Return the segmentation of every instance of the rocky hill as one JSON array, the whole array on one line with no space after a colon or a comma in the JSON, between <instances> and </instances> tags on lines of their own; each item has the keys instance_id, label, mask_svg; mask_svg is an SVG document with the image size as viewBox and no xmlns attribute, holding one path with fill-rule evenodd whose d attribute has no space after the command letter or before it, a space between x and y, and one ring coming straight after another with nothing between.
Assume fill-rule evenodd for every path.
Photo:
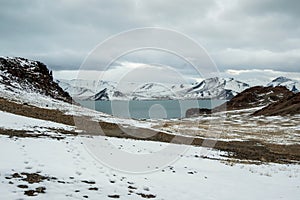
<instances>
[{"instance_id":1,"label":"rocky hill","mask_svg":"<svg viewBox=\"0 0 300 200\"><path fill-rule=\"evenodd\" d=\"M31 92L35 92L51 97L55 99L60 100L71 103L72 99L70 95L61 88L53 79L52 72L47 69L46 65L38 61L34 61L18 57L14 58L8 57L0 57L0 81L1 87L5 87L2 89L13 91L17 89L18 90L26 91Z\"/></svg>"},{"instance_id":2,"label":"rocky hill","mask_svg":"<svg viewBox=\"0 0 300 200\"><path fill-rule=\"evenodd\" d=\"M295 94L286 88L287 87L281 86L271 87L273 86L266 87L260 86L256 86L248 89L238 94L229 101L211 110L204 109L194 108L187 110L186 115L188 117L197 116L203 114L209 114L215 112L225 111L230 110L235 110L246 109L264 106L268 106L270 104L278 102L282 100L283 101L287 98L291 97Z\"/></svg>"},{"instance_id":3,"label":"rocky hill","mask_svg":"<svg viewBox=\"0 0 300 200\"><path fill-rule=\"evenodd\" d=\"M257 86L245 90L237 95L228 102L226 104L226 110L232 110L245 109L269 105L271 103L277 102L293 95L293 93L285 87L283 86L269 87ZM215 108L218 109L220 108Z\"/></svg>"},{"instance_id":4,"label":"rocky hill","mask_svg":"<svg viewBox=\"0 0 300 200\"><path fill-rule=\"evenodd\" d=\"M257 111L253 114L254 116L263 115L271 116L274 115L291 115L300 114L300 93L295 93L297 94L290 95L283 99L277 102L271 104L267 106L262 109Z\"/></svg>"}]
</instances>

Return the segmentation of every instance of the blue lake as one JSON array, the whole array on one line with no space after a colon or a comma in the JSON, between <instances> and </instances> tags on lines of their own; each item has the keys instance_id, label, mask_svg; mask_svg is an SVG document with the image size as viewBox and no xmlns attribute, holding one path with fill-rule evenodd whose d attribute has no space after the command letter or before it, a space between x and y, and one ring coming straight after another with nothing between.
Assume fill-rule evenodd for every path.
<instances>
[{"instance_id":1,"label":"blue lake","mask_svg":"<svg viewBox=\"0 0 300 200\"><path fill-rule=\"evenodd\" d=\"M122 101L116 100L114 101L78 101L82 106L119 117L127 118L142 119L165 119L180 118L184 118L187 110L191 108L213 108L220 105L226 101L222 100L138 100Z\"/></svg>"}]
</instances>

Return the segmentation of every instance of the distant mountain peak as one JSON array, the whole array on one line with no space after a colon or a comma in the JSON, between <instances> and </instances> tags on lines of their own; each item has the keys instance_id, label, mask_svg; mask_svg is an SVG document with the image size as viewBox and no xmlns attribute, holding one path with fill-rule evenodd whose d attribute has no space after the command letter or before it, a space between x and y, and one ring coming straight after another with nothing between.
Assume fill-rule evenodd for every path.
<instances>
[{"instance_id":1,"label":"distant mountain peak","mask_svg":"<svg viewBox=\"0 0 300 200\"><path fill-rule=\"evenodd\" d=\"M286 82L291 81L293 80L286 77L282 76L278 77L271 82L279 82L283 83Z\"/></svg>"},{"instance_id":2,"label":"distant mountain peak","mask_svg":"<svg viewBox=\"0 0 300 200\"><path fill-rule=\"evenodd\" d=\"M269 86L274 87L279 86L283 86L290 90L291 91L295 93L298 93L300 90L300 83L296 80L291 79L286 77L281 76L277 78L272 81L268 84L266 85Z\"/></svg>"}]
</instances>

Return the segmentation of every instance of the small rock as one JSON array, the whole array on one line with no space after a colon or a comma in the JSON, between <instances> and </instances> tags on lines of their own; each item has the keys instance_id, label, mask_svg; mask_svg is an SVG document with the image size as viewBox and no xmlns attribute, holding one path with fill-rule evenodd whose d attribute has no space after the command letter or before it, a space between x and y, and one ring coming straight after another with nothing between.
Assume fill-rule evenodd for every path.
<instances>
[{"instance_id":1,"label":"small rock","mask_svg":"<svg viewBox=\"0 0 300 200\"><path fill-rule=\"evenodd\" d=\"M38 189L37 187L35 191L39 193L45 193L46 188L44 187L38 187Z\"/></svg>"},{"instance_id":2,"label":"small rock","mask_svg":"<svg viewBox=\"0 0 300 200\"><path fill-rule=\"evenodd\" d=\"M87 189L89 190L98 191L98 188L96 187L92 188Z\"/></svg>"},{"instance_id":3,"label":"small rock","mask_svg":"<svg viewBox=\"0 0 300 200\"><path fill-rule=\"evenodd\" d=\"M28 190L24 192L24 195L31 196L36 196L36 191L34 190Z\"/></svg>"},{"instance_id":4,"label":"small rock","mask_svg":"<svg viewBox=\"0 0 300 200\"><path fill-rule=\"evenodd\" d=\"M88 181L84 180L81 182L88 184L95 184L97 182L93 181Z\"/></svg>"},{"instance_id":5,"label":"small rock","mask_svg":"<svg viewBox=\"0 0 300 200\"><path fill-rule=\"evenodd\" d=\"M115 195L117 194L113 195L108 195L109 198L120 198L120 195Z\"/></svg>"},{"instance_id":6,"label":"small rock","mask_svg":"<svg viewBox=\"0 0 300 200\"><path fill-rule=\"evenodd\" d=\"M26 185L18 185L17 187L24 189L29 187Z\"/></svg>"}]
</instances>

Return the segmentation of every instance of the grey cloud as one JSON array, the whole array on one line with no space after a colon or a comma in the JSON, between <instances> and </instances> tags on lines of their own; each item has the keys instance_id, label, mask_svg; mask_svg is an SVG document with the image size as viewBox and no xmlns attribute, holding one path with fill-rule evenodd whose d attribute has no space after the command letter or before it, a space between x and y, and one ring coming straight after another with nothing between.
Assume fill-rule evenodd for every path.
<instances>
[{"instance_id":1,"label":"grey cloud","mask_svg":"<svg viewBox=\"0 0 300 200\"><path fill-rule=\"evenodd\" d=\"M284 16L292 16L290 17L300 16L299 10L300 6L300 2L297 0L260 0L246 1L242 0L241 6L240 8L242 11L251 15L274 15L281 14Z\"/></svg>"},{"instance_id":2,"label":"grey cloud","mask_svg":"<svg viewBox=\"0 0 300 200\"><path fill-rule=\"evenodd\" d=\"M134 0L117 1L91 0L64 0L52 1L30 0L26 1L12 0L5 0L0 2L0 55L22 56L43 61L56 70L69 69L77 69L88 54L98 43L119 32L138 27L153 26L168 28L182 32L190 36L205 47L222 69L266 68L284 71L299 71L300 51L300 31L299 12L300 2L296 0L194 0L187 1L179 0L150 1ZM162 64L174 65L178 70L182 67L174 59L167 57L150 57L143 60L143 57L129 58L133 61L144 62L157 61L161 60ZM256 53L265 51L271 52L267 55ZM235 51L227 51L231 48Z\"/></svg>"}]
</instances>

